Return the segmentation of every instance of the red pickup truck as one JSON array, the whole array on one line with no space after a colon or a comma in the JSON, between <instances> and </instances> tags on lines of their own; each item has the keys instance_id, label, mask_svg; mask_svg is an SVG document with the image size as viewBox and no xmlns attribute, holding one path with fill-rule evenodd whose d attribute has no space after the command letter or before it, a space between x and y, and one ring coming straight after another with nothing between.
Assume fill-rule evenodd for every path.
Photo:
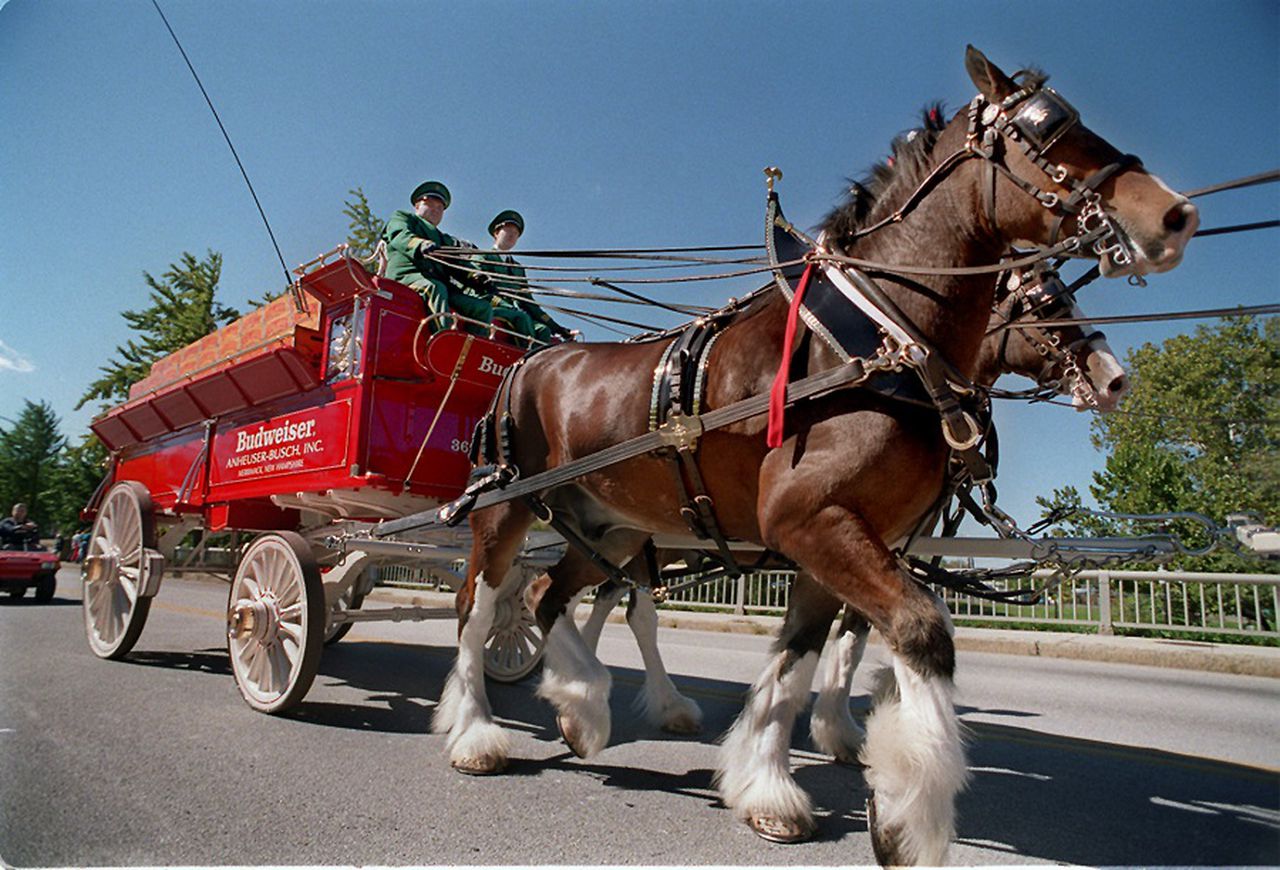
<instances>
[{"instance_id":1,"label":"red pickup truck","mask_svg":"<svg viewBox=\"0 0 1280 870\"><path fill-rule=\"evenodd\" d=\"M0 586L14 598L23 597L29 587L35 587L35 599L43 603L53 598L56 585L56 573L60 565L57 554L43 549L0 550Z\"/></svg>"}]
</instances>

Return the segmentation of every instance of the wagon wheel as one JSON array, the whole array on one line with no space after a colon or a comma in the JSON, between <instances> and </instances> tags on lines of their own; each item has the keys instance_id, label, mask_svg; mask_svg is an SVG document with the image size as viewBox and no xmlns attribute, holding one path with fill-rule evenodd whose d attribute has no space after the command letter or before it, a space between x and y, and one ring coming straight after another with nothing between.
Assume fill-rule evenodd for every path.
<instances>
[{"instance_id":1,"label":"wagon wheel","mask_svg":"<svg viewBox=\"0 0 1280 870\"><path fill-rule=\"evenodd\" d=\"M145 624L152 598L139 594L146 557L143 549L156 547L156 538L151 498L145 487L134 481L122 481L113 486L102 503L93 527L88 548L82 567L84 617L88 642L93 652L103 659L120 659L133 648Z\"/></svg>"},{"instance_id":2,"label":"wagon wheel","mask_svg":"<svg viewBox=\"0 0 1280 870\"><path fill-rule=\"evenodd\" d=\"M298 703L310 688L317 671L325 633L325 603L320 571L309 547L302 537L292 531L263 534L248 547L232 582L228 605L228 646L234 677L243 698L254 709L268 713L281 713Z\"/></svg>"},{"instance_id":3,"label":"wagon wheel","mask_svg":"<svg viewBox=\"0 0 1280 870\"><path fill-rule=\"evenodd\" d=\"M545 640L532 612L525 605L523 593L525 583L521 584L513 593L497 602L494 622L485 643L484 666L486 675L497 682L514 683L531 674L541 662Z\"/></svg>"},{"instance_id":4,"label":"wagon wheel","mask_svg":"<svg viewBox=\"0 0 1280 870\"><path fill-rule=\"evenodd\" d=\"M357 610L361 608L365 595L355 593L355 585L353 584L344 591L339 598L336 611ZM338 624L327 624L323 641L326 646L334 644L341 640L350 630L354 623L349 622Z\"/></svg>"}]
</instances>

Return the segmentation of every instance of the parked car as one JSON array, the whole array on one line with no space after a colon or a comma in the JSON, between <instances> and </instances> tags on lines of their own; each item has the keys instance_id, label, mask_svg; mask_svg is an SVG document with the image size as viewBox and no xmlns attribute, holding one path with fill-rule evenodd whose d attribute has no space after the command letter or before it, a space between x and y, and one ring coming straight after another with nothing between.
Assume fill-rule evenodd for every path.
<instances>
[{"instance_id":1,"label":"parked car","mask_svg":"<svg viewBox=\"0 0 1280 870\"><path fill-rule=\"evenodd\" d=\"M52 599L56 586L56 573L61 564L56 553L41 548L22 550L0 550L0 589L4 589L12 598L19 598L26 594L28 588L34 587L36 601L46 602Z\"/></svg>"}]
</instances>

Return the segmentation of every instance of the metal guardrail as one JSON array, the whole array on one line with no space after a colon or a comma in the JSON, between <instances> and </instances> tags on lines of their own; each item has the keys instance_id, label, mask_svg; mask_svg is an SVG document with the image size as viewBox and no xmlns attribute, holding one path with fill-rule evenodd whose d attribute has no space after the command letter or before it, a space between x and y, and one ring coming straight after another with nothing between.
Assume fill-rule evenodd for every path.
<instances>
[{"instance_id":1,"label":"metal guardrail","mask_svg":"<svg viewBox=\"0 0 1280 870\"><path fill-rule=\"evenodd\" d=\"M1086 570L1071 576L1034 605L1022 605L978 599L939 589L957 624L1011 624L1091 630L1104 635L1131 630L1156 630L1193 636L1210 635L1280 639L1280 575L1160 571ZM731 611L737 614L781 614L787 608L793 571L758 571L736 578L720 577L673 591L662 606L683 609ZM464 569L461 563L452 566L454 574L423 564L386 564L375 567L378 583L420 585L439 591L451 591ZM1052 576L1049 571L1036 572L1038 581Z\"/></svg>"},{"instance_id":2,"label":"metal guardrail","mask_svg":"<svg viewBox=\"0 0 1280 870\"><path fill-rule=\"evenodd\" d=\"M1038 605L1020 605L987 601L946 591L941 592L956 621L961 624L974 622L1093 628L1098 634L1112 634L1118 629L1160 630L1195 635L1209 634L1280 638L1280 575L1152 571L1091 570L1078 573L1048 593ZM785 611L792 573L766 570L735 579L721 578L673 593L667 603L684 608L731 610L739 614ZM1048 571L1036 573L1038 580L1051 576Z\"/></svg>"},{"instance_id":3,"label":"metal guardrail","mask_svg":"<svg viewBox=\"0 0 1280 870\"><path fill-rule=\"evenodd\" d=\"M1047 595L1042 603L1030 606L1005 605L948 594L944 596L956 620L1091 627L1101 634L1112 634L1118 629L1156 630L1192 635L1206 634L1280 638L1280 575L1160 571L1092 570L1080 572ZM1037 572L1038 577L1048 576L1048 572Z\"/></svg>"}]
</instances>

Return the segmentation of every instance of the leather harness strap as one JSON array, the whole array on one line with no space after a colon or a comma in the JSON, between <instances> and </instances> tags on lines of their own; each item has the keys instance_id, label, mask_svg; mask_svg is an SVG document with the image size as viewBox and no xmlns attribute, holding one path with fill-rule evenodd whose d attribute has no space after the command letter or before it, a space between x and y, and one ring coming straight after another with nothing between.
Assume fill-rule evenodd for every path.
<instances>
[{"instance_id":1,"label":"leather harness strap","mask_svg":"<svg viewBox=\"0 0 1280 870\"><path fill-rule=\"evenodd\" d=\"M700 319L688 325L665 351L656 369L650 406L650 431L656 431L673 419L678 425L684 417L696 417L700 409L711 348L719 334L717 321ZM707 490L699 468L697 456L700 436L692 435L659 451L672 457L671 469L676 487L685 496L680 514L696 538L713 541L726 570L735 577L742 573L717 520L713 500Z\"/></svg>"}]
</instances>

